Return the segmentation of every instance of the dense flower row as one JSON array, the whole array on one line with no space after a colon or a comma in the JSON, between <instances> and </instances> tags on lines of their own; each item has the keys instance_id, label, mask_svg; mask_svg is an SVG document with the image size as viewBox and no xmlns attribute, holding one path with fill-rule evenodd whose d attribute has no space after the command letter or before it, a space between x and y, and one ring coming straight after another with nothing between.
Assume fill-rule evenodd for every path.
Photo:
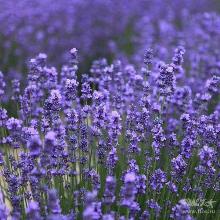
<instances>
[{"instance_id":1,"label":"dense flower row","mask_svg":"<svg viewBox=\"0 0 220 220\"><path fill-rule=\"evenodd\" d=\"M10 117L4 108L0 108L1 143L0 160L1 176L0 219L6 219L10 214L14 220L21 219L37 220L42 219L101 219L105 220L118 219L190 219L202 217L198 212L191 213L189 208L198 209L187 203L188 199L202 199L215 202L212 208L216 213L206 217L218 219L219 215L220 181L219 171L220 135L220 105L219 101L220 83L220 77L218 73L210 73L209 78L195 88L191 87L186 74L194 69L184 71L183 65L184 57L187 52L182 45L174 49L173 58L166 63L159 60L154 54L154 50L150 49L146 50L142 65L138 67L116 59L112 64L108 64L107 60L101 59L93 62L89 75L82 75L80 81L77 76L78 66L78 52L74 47L70 52L70 60L62 69L60 73L53 67L47 66L46 54L40 54L29 62L29 71L25 88L21 89L19 80L12 80L12 95L11 99L17 108L17 117ZM3 74L0 74L0 98L3 99L6 86Z\"/></svg>"}]
</instances>

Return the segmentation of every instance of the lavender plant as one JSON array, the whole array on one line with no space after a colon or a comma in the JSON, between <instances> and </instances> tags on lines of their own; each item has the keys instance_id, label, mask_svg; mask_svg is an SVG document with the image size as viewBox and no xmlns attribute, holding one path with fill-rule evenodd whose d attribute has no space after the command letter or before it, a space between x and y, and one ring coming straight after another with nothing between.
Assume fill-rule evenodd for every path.
<instances>
[{"instance_id":1,"label":"lavender plant","mask_svg":"<svg viewBox=\"0 0 220 220\"><path fill-rule=\"evenodd\" d=\"M186 78L185 73L190 71L183 67L185 53L191 53L182 46L170 52L172 57L167 64L158 59L152 49L148 49L143 57L143 63L137 67L125 61L116 60L109 64L105 59L94 61L88 74L83 74L80 81L78 71L78 52L74 47L70 52L69 62L59 71L54 67L48 66L46 54L40 54L29 62L29 69L25 88L20 88L19 80L13 81L11 101L17 108L16 116L11 118L3 104L0 110L1 141L0 158L1 180L0 219L48 219L52 220L59 219L170 219L219 219L220 191L219 167L220 137L220 105L219 101L220 79L218 73L214 74L195 89L191 87L190 80ZM4 77L1 73L0 83L1 99L3 99L5 87ZM200 205L191 203L192 200L203 201Z\"/></svg>"},{"instance_id":2,"label":"lavender plant","mask_svg":"<svg viewBox=\"0 0 220 220\"><path fill-rule=\"evenodd\" d=\"M220 219L220 52L219 48L220 36L220 18L218 10L219 2L214 0L156 0L152 1L82 0L38 0L0 1L0 70L0 131L0 220L13 219L47 220L100 219L106 220L117 219L175 219L179 220L200 219ZM67 52L71 45L76 45L78 49L74 48ZM24 61L30 58L28 66Z\"/></svg>"}]
</instances>

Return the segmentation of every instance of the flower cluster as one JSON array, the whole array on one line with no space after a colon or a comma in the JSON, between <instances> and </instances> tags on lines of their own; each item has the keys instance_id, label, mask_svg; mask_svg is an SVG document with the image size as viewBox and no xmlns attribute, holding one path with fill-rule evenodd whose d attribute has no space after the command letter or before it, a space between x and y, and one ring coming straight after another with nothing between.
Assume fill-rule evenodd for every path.
<instances>
[{"instance_id":1,"label":"flower cluster","mask_svg":"<svg viewBox=\"0 0 220 220\"><path fill-rule=\"evenodd\" d=\"M11 117L5 108L1 108L1 142L2 146L0 155L2 198L8 199L11 207L10 212L1 198L0 209L1 220L10 215L14 219L78 219L82 218L87 219L133 219L138 218L145 219L164 216L176 219L191 219L189 208L183 197L189 195L199 196L205 198L209 191L216 200L219 192L219 124L219 103L214 102L212 98L207 100L205 109L198 106L197 94L175 79L176 70L182 68L185 49L178 46L171 64L163 64L152 56L151 49L146 52L141 69L146 68L149 73L146 77L145 71L140 71L130 64L124 64L120 61L116 61L111 64L101 61L96 61L92 66L90 75L83 75L80 82L77 78L78 65L76 48L71 50L69 63L63 67L60 74L56 69L47 66L46 55L41 54L30 61L27 85L24 89L19 89L19 82L15 81L12 86L14 91L11 100L18 105L17 117ZM219 94L218 77L214 76L201 87L201 95L205 87L210 94ZM5 85L2 77L0 85ZM2 96L4 93L4 86L2 86Z\"/></svg>"},{"instance_id":2,"label":"flower cluster","mask_svg":"<svg viewBox=\"0 0 220 220\"><path fill-rule=\"evenodd\" d=\"M200 0L196 1L156 0L149 3L144 0L118 1L101 0L87 1L70 0L54 1L50 0L16 1L12 0L3 2L5 10L0 13L0 22L4 21L0 29L0 39L5 58L0 60L0 103L0 219L61 220L88 219L94 220L175 219L179 220L203 218L199 210L191 210L190 199L195 199L215 201L212 205L214 213L208 213L207 207L203 207L206 219L219 219L220 187L220 52L218 45L220 41L220 16L216 13L201 13L205 10L213 9L212 1ZM7 59L16 60L18 67L24 66L24 58L40 51L47 51L48 55L41 53L29 61L21 79L7 67ZM72 48L68 55L65 51L74 43L80 49ZM91 61L93 57L103 55L107 57Z\"/></svg>"}]
</instances>

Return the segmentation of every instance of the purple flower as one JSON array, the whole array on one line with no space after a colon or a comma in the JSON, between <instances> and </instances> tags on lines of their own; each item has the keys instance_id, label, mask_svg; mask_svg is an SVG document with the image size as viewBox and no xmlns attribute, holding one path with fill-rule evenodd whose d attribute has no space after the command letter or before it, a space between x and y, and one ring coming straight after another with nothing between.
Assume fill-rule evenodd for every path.
<instances>
[{"instance_id":1,"label":"purple flower","mask_svg":"<svg viewBox=\"0 0 220 220\"><path fill-rule=\"evenodd\" d=\"M100 186L100 177L98 173L93 169L90 171L89 172L88 177L90 177L88 178L92 180L91 181L94 191L95 191L99 190Z\"/></svg>"},{"instance_id":2,"label":"purple flower","mask_svg":"<svg viewBox=\"0 0 220 220\"><path fill-rule=\"evenodd\" d=\"M179 66L182 64L183 60L183 56L185 52L185 51L184 47L180 46L179 47L175 49L175 54L173 58L172 59L174 65Z\"/></svg>"},{"instance_id":3,"label":"purple flower","mask_svg":"<svg viewBox=\"0 0 220 220\"><path fill-rule=\"evenodd\" d=\"M85 198L86 202L85 204L85 208L83 212L83 219L93 220L97 220L101 218L101 204L100 202L96 202L96 200L97 192L95 191L91 192L86 193Z\"/></svg>"},{"instance_id":4,"label":"purple flower","mask_svg":"<svg viewBox=\"0 0 220 220\"><path fill-rule=\"evenodd\" d=\"M218 94L220 90L220 77L215 75L214 76L206 81L206 85L205 85L207 90L212 94Z\"/></svg>"},{"instance_id":5,"label":"purple flower","mask_svg":"<svg viewBox=\"0 0 220 220\"><path fill-rule=\"evenodd\" d=\"M21 120L11 117L13 118L9 118L6 123L7 129L13 131L11 132L19 131L21 130L23 122Z\"/></svg>"},{"instance_id":6,"label":"purple flower","mask_svg":"<svg viewBox=\"0 0 220 220\"><path fill-rule=\"evenodd\" d=\"M47 206L50 213L55 214L59 214L61 213L60 202L57 196L57 194L56 190L52 189L50 191L49 189L48 196L48 204Z\"/></svg>"},{"instance_id":7,"label":"purple flower","mask_svg":"<svg viewBox=\"0 0 220 220\"><path fill-rule=\"evenodd\" d=\"M199 154L200 161L202 165L208 167L212 166L214 161L215 161L216 153L214 149L206 145L200 150L198 156Z\"/></svg>"},{"instance_id":8,"label":"purple flower","mask_svg":"<svg viewBox=\"0 0 220 220\"><path fill-rule=\"evenodd\" d=\"M177 187L173 182L170 181L166 183L166 184L171 192L173 193L177 193L178 192L178 188Z\"/></svg>"},{"instance_id":9,"label":"purple flower","mask_svg":"<svg viewBox=\"0 0 220 220\"><path fill-rule=\"evenodd\" d=\"M110 204L114 203L115 199L115 193L116 185L116 181L114 177L112 176L107 176L106 180L105 191L103 197L103 203L105 203L107 205L112 205Z\"/></svg>"},{"instance_id":10,"label":"purple flower","mask_svg":"<svg viewBox=\"0 0 220 220\"><path fill-rule=\"evenodd\" d=\"M100 212L100 203L94 203L84 209L83 216L84 219L93 220L99 220L101 215Z\"/></svg>"},{"instance_id":11,"label":"purple flower","mask_svg":"<svg viewBox=\"0 0 220 220\"><path fill-rule=\"evenodd\" d=\"M124 206L129 207L127 208L132 209L132 206L135 201L135 199L137 191L136 184L137 178L134 172L129 172L125 174L124 180L124 184L122 188L121 189L121 205Z\"/></svg>"},{"instance_id":12,"label":"purple flower","mask_svg":"<svg viewBox=\"0 0 220 220\"><path fill-rule=\"evenodd\" d=\"M0 127L5 127L7 122L8 117L7 112L7 110L3 108L0 108Z\"/></svg>"},{"instance_id":13,"label":"purple flower","mask_svg":"<svg viewBox=\"0 0 220 220\"><path fill-rule=\"evenodd\" d=\"M155 170L150 180L150 185L153 190L155 190L160 191L163 187L166 182L167 181L165 172L164 172L160 169L156 169L158 170Z\"/></svg>"},{"instance_id":14,"label":"purple flower","mask_svg":"<svg viewBox=\"0 0 220 220\"><path fill-rule=\"evenodd\" d=\"M113 147L111 151L109 153L107 159L107 167L110 169L108 170L113 170L115 167L118 160L117 151L115 147Z\"/></svg>"},{"instance_id":15,"label":"purple flower","mask_svg":"<svg viewBox=\"0 0 220 220\"><path fill-rule=\"evenodd\" d=\"M153 50L150 48L145 51L144 60L144 64L148 65L152 63L153 54Z\"/></svg>"},{"instance_id":16,"label":"purple flower","mask_svg":"<svg viewBox=\"0 0 220 220\"><path fill-rule=\"evenodd\" d=\"M50 153L54 152L57 141L56 143L56 136L55 132L51 131L49 131L45 136L44 151L45 152L49 154Z\"/></svg>"},{"instance_id":17,"label":"purple flower","mask_svg":"<svg viewBox=\"0 0 220 220\"><path fill-rule=\"evenodd\" d=\"M40 209L38 203L34 201L31 201L31 203L30 201L26 210L27 217L30 219L36 220L40 220L42 219L40 215Z\"/></svg>"},{"instance_id":18,"label":"purple flower","mask_svg":"<svg viewBox=\"0 0 220 220\"><path fill-rule=\"evenodd\" d=\"M160 72L159 76L157 80L157 85L159 90L159 94L164 97L169 96L172 94L173 94L175 87L175 81L176 79L174 73L174 69L172 65L162 65L160 68Z\"/></svg>"},{"instance_id":19,"label":"purple flower","mask_svg":"<svg viewBox=\"0 0 220 220\"><path fill-rule=\"evenodd\" d=\"M87 100L91 98L92 98L92 92L89 82L88 77L87 75L83 75L82 78L83 83L82 81L82 87L81 91L82 95L81 97L83 100Z\"/></svg>"},{"instance_id":20,"label":"purple flower","mask_svg":"<svg viewBox=\"0 0 220 220\"><path fill-rule=\"evenodd\" d=\"M149 208L150 209L154 210L154 213L155 211L157 218L159 216L161 209L160 205L155 201L152 199L150 200L149 201L148 199L147 204Z\"/></svg>"},{"instance_id":21,"label":"purple flower","mask_svg":"<svg viewBox=\"0 0 220 220\"><path fill-rule=\"evenodd\" d=\"M148 210L145 210L142 214L140 218L140 220L146 220L150 219L150 214Z\"/></svg>"},{"instance_id":22,"label":"purple flower","mask_svg":"<svg viewBox=\"0 0 220 220\"><path fill-rule=\"evenodd\" d=\"M138 188L137 186L138 190L138 193L141 194L145 194L146 188L146 177L143 173L142 175L139 175L138 178Z\"/></svg>"},{"instance_id":23,"label":"purple flower","mask_svg":"<svg viewBox=\"0 0 220 220\"><path fill-rule=\"evenodd\" d=\"M111 214L104 214L102 217L103 220L115 220L115 214L113 213L109 213Z\"/></svg>"},{"instance_id":24,"label":"purple flower","mask_svg":"<svg viewBox=\"0 0 220 220\"><path fill-rule=\"evenodd\" d=\"M77 69L78 59L78 50L76 48L72 48L70 51L71 57L70 63L76 72Z\"/></svg>"},{"instance_id":25,"label":"purple flower","mask_svg":"<svg viewBox=\"0 0 220 220\"><path fill-rule=\"evenodd\" d=\"M1 192L0 193L0 219L4 220L8 220L7 219L9 215L9 211L5 204L4 204L3 200L3 196Z\"/></svg>"},{"instance_id":26,"label":"purple flower","mask_svg":"<svg viewBox=\"0 0 220 220\"><path fill-rule=\"evenodd\" d=\"M97 105L101 105L104 100L105 97L104 96L102 92L98 91L94 91L93 95L93 99Z\"/></svg>"},{"instance_id":27,"label":"purple flower","mask_svg":"<svg viewBox=\"0 0 220 220\"><path fill-rule=\"evenodd\" d=\"M46 110L52 111L56 112L60 110L61 106L62 97L59 90L52 90L50 95L48 99L46 100L45 105Z\"/></svg>"},{"instance_id":28,"label":"purple flower","mask_svg":"<svg viewBox=\"0 0 220 220\"><path fill-rule=\"evenodd\" d=\"M34 135L28 142L28 145L27 146L30 151L30 155L34 157L38 157L40 154L42 150L42 143L40 137L38 135Z\"/></svg>"},{"instance_id":29,"label":"purple flower","mask_svg":"<svg viewBox=\"0 0 220 220\"><path fill-rule=\"evenodd\" d=\"M219 84L220 68L218 43L220 39L220 16L216 13L199 13L204 11L213 9L210 2L205 4L204 0L184 1L173 1L171 5L162 0L153 1L149 4L145 4L145 0L82 1L78 0L58 1L47 0L19 1L12 0L3 2L3 9L0 14L1 48L4 57L0 57L0 61L4 70L13 69L4 75L0 72L0 97L4 108L0 108L0 145L4 145L0 152L0 163L4 192L12 207L11 216L14 220L25 218L56 220L89 219L138 219L161 218L165 211L175 219L191 219L189 208L183 200L176 204L176 198L190 193L192 198L215 194L219 189L220 123ZM42 49L48 52L48 59L53 63L47 64L47 54L41 53L28 62L28 74L19 73L22 78L17 77L17 71L24 69L20 60ZM8 215L5 210L5 201L0 201L0 219ZM77 49L73 47L66 55L63 50L73 44L80 48L80 56ZM173 196L164 205L162 196ZM168 52L173 50L175 43L182 45L176 48L173 56ZM108 55L104 59L94 60L96 56ZM185 57L185 47L189 53ZM7 103L8 97L14 100ZM88 63L93 64L89 70ZM79 64L80 59L85 62ZM65 64L60 66L65 59ZM143 51L146 47L150 49ZM164 171L158 168L163 167Z\"/></svg>"},{"instance_id":30,"label":"purple flower","mask_svg":"<svg viewBox=\"0 0 220 220\"><path fill-rule=\"evenodd\" d=\"M65 84L65 97L67 101L72 101L76 99L77 93L77 88L79 84L75 79L66 79Z\"/></svg>"},{"instance_id":31,"label":"purple flower","mask_svg":"<svg viewBox=\"0 0 220 220\"><path fill-rule=\"evenodd\" d=\"M182 155L178 155L177 157L172 159L171 162L171 164L173 171L172 175L176 178L183 176L185 173L187 164L186 163Z\"/></svg>"},{"instance_id":32,"label":"purple flower","mask_svg":"<svg viewBox=\"0 0 220 220\"><path fill-rule=\"evenodd\" d=\"M67 127L69 131L73 131L77 130L78 126L79 118L78 112L74 109L68 109L66 112L66 117Z\"/></svg>"},{"instance_id":33,"label":"purple flower","mask_svg":"<svg viewBox=\"0 0 220 220\"><path fill-rule=\"evenodd\" d=\"M139 172L139 165L138 167L137 163L135 159L132 159L128 161L128 165L129 165L128 171L131 172L135 173L137 176Z\"/></svg>"},{"instance_id":34,"label":"purple flower","mask_svg":"<svg viewBox=\"0 0 220 220\"><path fill-rule=\"evenodd\" d=\"M0 70L0 99L1 101L4 94L4 91L6 84L4 80L4 77L2 72Z\"/></svg>"},{"instance_id":35,"label":"purple flower","mask_svg":"<svg viewBox=\"0 0 220 220\"><path fill-rule=\"evenodd\" d=\"M12 100L16 100L14 101L19 102L20 88L20 81L16 79L15 79L13 80L12 81L12 94L13 92Z\"/></svg>"},{"instance_id":36,"label":"purple flower","mask_svg":"<svg viewBox=\"0 0 220 220\"><path fill-rule=\"evenodd\" d=\"M154 122L154 125L151 131L152 131L153 136L153 140L152 145L155 152L156 160L160 159L159 158L161 148L164 146L166 139L166 137L165 137L162 125L162 122L158 119L157 118Z\"/></svg>"},{"instance_id":37,"label":"purple flower","mask_svg":"<svg viewBox=\"0 0 220 220\"><path fill-rule=\"evenodd\" d=\"M36 60L39 66L40 65L42 67L44 67L46 65L47 55L44 53L39 53L37 57L36 56Z\"/></svg>"},{"instance_id":38,"label":"purple flower","mask_svg":"<svg viewBox=\"0 0 220 220\"><path fill-rule=\"evenodd\" d=\"M121 131L121 126L122 128L120 121L121 123L121 118L118 112L116 111L112 111L109 117L109 123L108 127L109 127L108 131L109 137L110 137L112 141L117 142L118 135L119 135Z\"/></svg>"},{"instance_id":39,"label":"purple flower","mask_svg":"<svg viewBox=\"0 0 220 220\"><path fill-rule=\"evenodd\" d=\"M180 220L190 220L194 219L190 216L190 207L184 199L183 199L179 201L178 204L175 205L172 209L172 214L169 216L173 219Z\"/></svg>"},{"instance_id":40,"label":"purple flower","mask_svg":"<svg viewBox=\"0 0 220 220\"><path fill-rule=\"evenodd\" d=\"M192 106L192 97L191 99L192 93L191 88L187 87L189 86L186 86L182 87L177 87L175 92L174 93L174 94L170 101L174 104L173 105L177 107L180 112L182 112L189 111L189 110Z\"/></svg>"},{"instance_id":41,"label":"purple flower","mask_svg":"<svg viewBox=\"0 0 220 220\"><path fill-rule=\"evenodd\" d=\"M58 81L58 74L56 70L56 68L52 67L51 68L45 67L43 69L44 76L43 74L42 79L42 87L50 91L51 90L56 90Z\"/></svg>"}]
</instances>

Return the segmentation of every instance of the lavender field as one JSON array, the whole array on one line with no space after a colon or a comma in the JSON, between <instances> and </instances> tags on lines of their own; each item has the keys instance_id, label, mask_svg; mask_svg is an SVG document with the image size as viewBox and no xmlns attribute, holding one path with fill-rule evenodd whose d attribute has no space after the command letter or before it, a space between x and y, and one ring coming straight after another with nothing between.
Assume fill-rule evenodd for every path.
<instances>
[{"instance_id":1,"label":"lavender field","mask_svg":"<svg viewBox=\"0 0 220 220\"><path fill-rule=\"evenodd\" d=\"M220 0L55 0L0 0L0 220L194 220L220 220Z\"/></svg>"}]
</instances>

